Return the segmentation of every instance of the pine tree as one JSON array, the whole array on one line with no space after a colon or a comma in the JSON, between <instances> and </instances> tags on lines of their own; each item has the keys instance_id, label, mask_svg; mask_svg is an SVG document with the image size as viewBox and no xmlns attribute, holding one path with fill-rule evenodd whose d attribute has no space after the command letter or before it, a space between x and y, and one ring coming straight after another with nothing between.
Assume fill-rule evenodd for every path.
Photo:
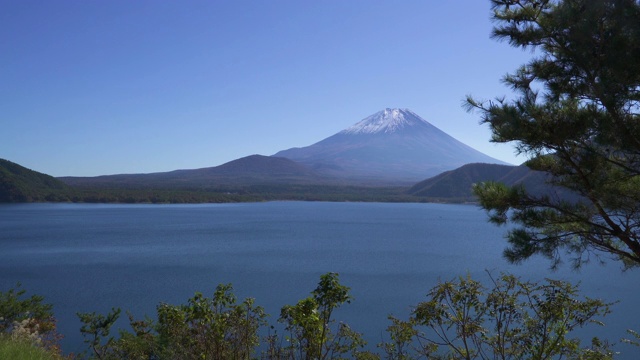
<instances>
[{"instance_id":1,"label":"pine tree","mask_svg":"<svg viewBox=\"0 0 640 360\"><path fill-rule=\"evenodd\" d=\"M550 184L560 192L543 195L529 193L522 187L509 187L495 183L483 183L475 187L481 206L489 212L491 221L500 224L511 222L518 225L507 234L509 246L505 251L506 258L516 263L538 254L548 257L557 266L564 252L571 253L574 266L578 266L592 258L613 255L628 267L640 265L640 131L640 2L635 0L491 0L495 23L493 38L507 41L512 46L532 51L532 59L503 80L515 93L514 99L501 98L491 101L479 101L469 97L466 104L469 110L480 111L482 119L492 129L492 141L501 143L514 142L518 152L528 157L526 164L530 169L547 172Z\"/></svg>"}]
</instances>

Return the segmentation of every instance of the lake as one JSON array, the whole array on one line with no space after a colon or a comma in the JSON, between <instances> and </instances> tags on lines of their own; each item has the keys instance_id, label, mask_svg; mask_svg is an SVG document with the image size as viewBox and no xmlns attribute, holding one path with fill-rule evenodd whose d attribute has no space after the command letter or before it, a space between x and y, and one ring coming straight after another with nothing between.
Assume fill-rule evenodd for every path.
<instances>
[{"instance_id":1,"label":"lake","mask_svg":"<svg viewBox=\"0 0 640 360\"><path fill-rule=\"evenodd\" d=\"M155 315L155 307L161 302L182 304L198 290L210 297L218 283L232 283L238 298L252 297L271 314L270 322L275 323L282 305L294 304L315 289L320 274L338 271L342 284L350 286L355 300L338 311L336 318L349 323L354 330L364 333L372 348L383 339L389 313L406 319L412 306L426 299L425 295L436 283L468 274L479 280L488 280L487 270L496 275L504 270L530 280L550 278L580 282L581 294L619 302L613 308L613 313L605 318L606 328L594 328L585 337L601 336L617 342L629 327L640 331L640 312L637 307L640 279L640 270L622 272L619 264L612 262L602 266L594 262L575 273L567 263L555 272L549 270L549 261L537 258L520 265L510 265L500 256L505 244L503 236L506 230L489 224L483 211L472 205L385 203L269 202L263 203L184 205L60 204L0 204L0 290L5 291L20 281L29 294L40 294L53 305L60 331L66 336L62 344L65 351L84 350L75 312L105 312L116 306L138 315ZM622 344L617 349L626 353L637 350ZM627 354L621 358L635 358Z\"/></svg>"}]
</instances>

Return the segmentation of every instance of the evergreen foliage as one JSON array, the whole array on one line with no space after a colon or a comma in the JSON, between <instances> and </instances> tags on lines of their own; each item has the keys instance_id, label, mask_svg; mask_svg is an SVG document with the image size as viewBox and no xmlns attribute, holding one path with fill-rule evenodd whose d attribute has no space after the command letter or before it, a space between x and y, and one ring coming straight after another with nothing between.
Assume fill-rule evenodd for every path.
<instances>
[{"instance_id":1,"label":"evergreen foliage","mask_svg":"<svg viewBox=\"0 0 640 360\"><path fill-rule=\"evenodd\" d=\"M482 122L490 125L494 142L515 142L517 151L531 158L525 163L529 168L548 173L550 185L570 191L575 195L572 199L558 195L534 195L521 186L510 187L490 182L477 185L475 192L494 223L503 224L510 221L521 226L508 234L509 246L504 255L512 262L519 262L537 254L549 257L555 267L564 251L571 253L574 266L578 266L594 255L614 255L628 267L640 265L640 136L640 60L640 3L635 0L569 0L561 1L539 0L492 0L496 26L493 31L493 38L507 41L514 47L531 50L534 55L531 61L505 77L504 82L517 93L516 99L499 98L493 101L466 100L469 110L478 110L482 115Z\"/></svg>"}]
</instances>

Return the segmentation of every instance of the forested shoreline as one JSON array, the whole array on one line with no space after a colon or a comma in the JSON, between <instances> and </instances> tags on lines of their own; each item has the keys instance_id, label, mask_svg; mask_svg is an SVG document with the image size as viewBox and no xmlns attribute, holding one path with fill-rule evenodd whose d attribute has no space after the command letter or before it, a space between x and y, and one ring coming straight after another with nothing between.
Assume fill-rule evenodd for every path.
<instances>
[{"instance_id":1,"label":"forested shoreline","mask_svg":"<svg viewBox=\"0 0 640 360\"><path fill-rule=\"evenodd\" d=\"M11 203L63 202L80 203L166 204L195 203L229 203L275 201L322 201L343 202L347 201L368 202L448 202L455 203L468 202L469 198L449 199L439 198L417 197L406 193L407 188L401 187L378 188L347 186L343 187L333 186L273 186L269 185L263 186L254 186L227 188L216 190L168 189L83 189L72 188L41 192L37 191L21 193L7 198L0 202Z\"/></svg>"}]
</instances>

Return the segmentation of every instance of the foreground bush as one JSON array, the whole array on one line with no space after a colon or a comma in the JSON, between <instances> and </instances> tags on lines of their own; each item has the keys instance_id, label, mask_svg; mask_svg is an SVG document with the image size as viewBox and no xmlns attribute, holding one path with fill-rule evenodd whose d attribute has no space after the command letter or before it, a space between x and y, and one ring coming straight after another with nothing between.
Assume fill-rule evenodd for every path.
<instances>
[{"instance_id":1,"label":"foreground bush","mask_svg":"<svg viewBox=\"0 0 640 360\"><path fill-rule=\"evenodd\" d=\"M249 298L239 303L233 294L231 285L219 285L211 298L198 293L183 305L160 304L157 308L157 319L136 320L129 314L132 332L121 330L118 338L110 336L110 329L121 313L117 308L105 315L93 313L79 314L84 325L81 330L90 349L86 357L103 359L357 359L613 359L613 354L607 342L596 338L586 347L573 334L574 330L591 324L604 325L598 320L609 312L609 305L600 300L579 297L577 288L566 282L549 280L539 283L523 281L513 275L502 275L496 279L492 278L489 288L467 276L439 284L429 291L428 300L417 305L407 321L390 317L391 323L387 330L389 340L378 345L380 355L364 350L366 344L361 334L333 318L334 310L351 301L350 289L339 282L338 274L330 273L321 276L318 285L311 295L295 304L283 306L278 322L284 329L284 336L278 334L275 326L268 327L267 314ZM268 328L268 336L259 337Z\"/></svg>"},{"instance_id":2,"label":"foreground bush","mask_svg":"<svg viewBox=\"0 0 640 360\"><path fill-rule=\"evenodd\" d=\"M254 305L254 300L250 298L238 303L230 284L218 285L211 299L198 292L183 305L160 304L157 308L157 320L136 320L129 314L129 321L133 332L121 330L118 339L111 336L111 328L120 315L120 309L114 309L106 315L91 313L78 313L83 325L81 331L90 349L85 356L101 359L250 359L259 356L266 359L321 359L340 358L344 356L359 357L359 351L365 344L360 334L353 331L345 324L340 324L334 329L333 311L344 303L350 301L349 288L339 283L338 274L329 273L322 276L317 287L308 298L301 300L297 304L284 306L278 321L284 325L287 336L281 338L276 331L266 336L264 345L259 355L260 339L260 329L268 327L267 315L261 307Z\"/></svg>"},{"instance_id":3,"label":"foreground bush","mask_svg":"<svg viewBox=\"0 0 640 360\"><path fill-rule=\"evenodd\" d=\"M361 334L335 319L334 311L352 300L349 287L342 285L336 272L321 275L318 285L307 298L283 307L275 327L267 322L268 314L250 298L239 302L230 284L219 285L210 298L198 292L183 305L159 304L156 319L135 320L129 313L130 330L120 330L116 337L110 333L122 310L116 308L106 314L78 313L82 324L81 330L88 348L85 354L66 358L115 359L324 359L593 359L613 359L614 355L608 342L595 338L586 347L574 334L574 330L590 325L604 325L599 319L609 313L609 304L600 300L580 297L576 287L563 281L526 282L512 275L504 274L491 280L487 286L467 276L438 284L428 292L426 301L418 303L407 320L390 317L391 324L387 328L388 340L378 344L379 354L364 350L366 344ZM13 289L0 293L0 359L61 359L51 308L40 296L24 297L24 290ZM640 347L640 336L631 331L632 340L623 341Z\"/></svg>"},{"instance_id":4,"label":"foreground bush","mask_svg":"<svg viewBox=\"0 0 640 360\"><path fill-rule=\"evenodd\" d=\"M0 292L0 359L55 359L62 358L58 343L61 337L56 330L56 322L52 310L53 306L44 302L44 297L37 295L25 296L26 292L19 283L15 288L10 289L6 292Z\"/></svg>"},{"instance_id":5,"label":"foreground bush","mask_svg":"<svg viewBox=\"0 0 640 360\"><path fill-rule=\"evenodd\" d=\"M609 313L609 305L600 300L579 297L577 288L566 282L550 280L541 283L525 282L512 275L503 275L497 279L493 279L490 288L468 277L439 284L428 293L429 300L418 304L408 321L391 318L393 325L388 329L393 341L382 346L389 358L399 359L422 357L437 358L444 354L447 359L580 359L590 358L601 359L612 359L613 353L606 342L594 338L590 348L581 347L580 339L571 336L572 331L590 324L605 325L597 319Z\"/></svg>"},{"instance_id":6,"label":"foreground bush","mask_svg":"<svg viewBox=\"0 0 640 360\"><path fill-rule=\"evenodd\" d=\"M2 335L0 338L0 359L15 360L52 360L61 359L58 355L40 346L34 344L30 341L22 339L14 339L6 335Z\"/></svg>"}]
</instances>

